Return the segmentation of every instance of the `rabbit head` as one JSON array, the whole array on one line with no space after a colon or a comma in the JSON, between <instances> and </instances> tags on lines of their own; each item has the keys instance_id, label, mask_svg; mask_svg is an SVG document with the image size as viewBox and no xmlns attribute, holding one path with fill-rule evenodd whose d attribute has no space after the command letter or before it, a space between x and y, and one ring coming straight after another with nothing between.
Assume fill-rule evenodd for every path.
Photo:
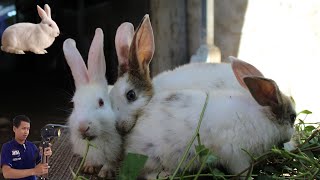
<instances>
[{"instance_id":1,"label":"rabbit head","mask_svg":"<svg viewBox=\"0 0 320 180\"><path fill-rule=\"evenodd\" d=\"M153 92L152 82L149 73L149 64L153 56L154 50L154 39L151 24L148 15L145 15L135 34L133 32L133 26L129 23L124 23L118 28L115 40L118 55L119 69L119 74L118 79L110 93L111 103L114 111L117 117L117 128L121 131L128 132L133 126L135 122L135 118L139 113L142 107L147 104L152 96Z\"/></svg>"},{"instance_id":2,"label":"rabbit head","mask_svg":"<svg viewBox=\"0 0 320 180\"><path fill-rule=\"evenodd\" d=\"M290 124L292 128L296 118L296 114L294 101L289 97L283 94L279 89L278 85L273 80L262 77L247 76L242 79L249 90L252 96L256 101L259 105L269 107L272 113L269 115L269 119L274 121L280 124Z\"/></svg>"},{"instance_id":3,"label":"rabbit head","mask_svg":"<svg viewBox=\"0 0 320 180\"><path fill-rule=\"evenodd\" d=\"M44 9L44 10L39 6L37 4L37 8L38 14L42 20L40 24L41 28L50 36L55 38L55 37L59 36L60 32L59 28L56 23L52 20L51 15L51 9L48 4L45 4Z\"/></svg>"},{"instance_id":4,"label":"rabbit head","mask_svg":"<svg viewBox=\"0 0 320 180\"><path fill-rule=\"evenodd\" d=\"M280 90L276 82L271 79L265 78L261 72L256 68L252 65L234 57L231 56L227 58L231 63L232 69L236 78L238 82L243 88L247 89L259 105L264 106L270 107L271 112L270 118L271 119L277 119L277 122L281 124L289 123L292 127L296 117L295 106L294 101L289 97L283 94ZM275 116L273 118L271 116Z\"/></svg>"}]
</instances>

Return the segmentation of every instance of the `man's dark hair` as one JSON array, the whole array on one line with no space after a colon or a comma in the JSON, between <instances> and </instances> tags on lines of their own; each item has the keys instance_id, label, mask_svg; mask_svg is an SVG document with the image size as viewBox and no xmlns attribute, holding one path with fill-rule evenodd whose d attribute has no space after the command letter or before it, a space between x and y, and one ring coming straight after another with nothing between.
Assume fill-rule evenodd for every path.
<instances>
[{"instance_id":1,"label":"man's dark hair","mask_svg":"<svg viewBox=\"0 0 320 180\"><path fill-rule=\"evenodd\" d=\"M22 121L30 123L31 122L29 117L28 117L25 115L19 115L13 118L13 126L17 128L20 126L21 122Z\"/></svg>"}]
</instances>

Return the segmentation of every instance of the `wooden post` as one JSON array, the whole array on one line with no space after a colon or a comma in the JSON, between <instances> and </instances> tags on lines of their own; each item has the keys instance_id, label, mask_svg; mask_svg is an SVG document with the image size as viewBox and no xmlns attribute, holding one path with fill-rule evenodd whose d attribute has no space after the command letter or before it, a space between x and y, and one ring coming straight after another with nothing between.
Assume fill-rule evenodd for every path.
<instances>
[{"instance_id":1,"label":"wooden post","mask_svg":"<svg viewBox=\"0 0 320 180\"><path fill-rule=\"evenodd\" d=\"M188 0L187 3L187 31L188 55L188 59L190 59L190 56L194 54L200 46L202 42L202 30L205 30L203 29L202 28L202 1L200 0Z\"/></svg>"},{"instance_id":2,"label":"wooden post","mask_svg":"<svg viewBox=\"0 0 320 180\"><path fill-rule=\"evenodd\" d=\"M179 65L184 64L188 62L187 49L188 49L187 42L186 17L186 0L152 0L150 2L151 12L150 16L155 38L155 53L151 65L151 71L153 76L161 72L166 70L171 69Z\"/></svg>"}]
</instances>

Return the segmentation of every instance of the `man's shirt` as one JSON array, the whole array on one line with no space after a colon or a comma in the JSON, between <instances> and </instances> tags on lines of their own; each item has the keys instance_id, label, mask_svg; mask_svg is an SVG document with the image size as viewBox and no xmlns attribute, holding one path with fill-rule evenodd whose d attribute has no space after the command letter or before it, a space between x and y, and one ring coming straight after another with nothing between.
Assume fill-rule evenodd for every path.
<instances>
[{"instance_id":1,"label":"man's shirt","mask_svg":"<svg viewBox=\"0 0 320 180\"><path fill-rule=\"evenodd\" d=\"M26 140L24 144L20 144L14 139L10 141L4 144L3 144L1 152L0 167L2 168L3 165L7 165L14 169L31 169L35 167L41 160L41 157L38 148L32 143ZM36 180L36 176L29 176L29 177L18 179L21 180Z\"/></svg>"}]
</instances>

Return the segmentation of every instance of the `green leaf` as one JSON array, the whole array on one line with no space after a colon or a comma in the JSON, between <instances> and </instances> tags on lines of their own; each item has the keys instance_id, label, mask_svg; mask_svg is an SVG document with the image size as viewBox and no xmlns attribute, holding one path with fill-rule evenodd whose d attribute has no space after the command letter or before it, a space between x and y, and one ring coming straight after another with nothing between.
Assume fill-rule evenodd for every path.
<instances>
[{"instance_id":1,"label":"green leaf","mask_svg":"<svg viewBox=\"0 0 320 180\"><path fill-rule=\"evenodd\" d=\"M218 160L218 157L210 153L210 154L207 159L206 163L209 165L211 164L215 164Z\"/></svg>"},{"instance_id":2,"label":"green leaf","mask_svg":"<svg viewBox=\"0 0 320 180\"><path fill-rule=\"evenodd\" d=\"M318 145L319 139L318 137L313 137L315 138L312 138L309 142L316 145L317 143Z\"/></svg>"},{"instance_id":3,"label":"green leaf","mask_svg":"<svg viewBox=\"0 0 320 180\"><path fill-rule=\"evenodd\" d=\"M120 171L119 176L116 178L119 180L136 180L141 170L144 166L148 158L147 156L139 154L128 153L123 162Z\"/></svg>"},{"instance_id":4,"label":"green leaf","mask_svg":"<svg viewBox=\"0 0 320 180\"><path fill-rule=\"evenodd\" d=\"M196 152L197 153L198 153L201 158L206 156L209 152L209 148L208 150L204 145L197 145L195 146Z\"/></svg>"},{"instance_id":5,"label":"green leaf","mask_svg":"<svg viewBox=\"0 0 320 180\"><path fill-rule=\"evenodd\" d=\"M203 161L207 162L207 158L208 154L210 154L209 148L208 150L204 145L196 145L195 147L196 151L199 155L200 162L205 162Z\"/></svg>"},{"instance_id":6,"label":"green leaf","mask_svg":"<svg viewBox=\"0 0 320 180\"><path fill-rule=\"evenodd\" d=\"M225 175L223 172L216 168L212 170L212 174L215 176L221 176Z\"/></svg>"},{"instance_id":7,"label":"green leaf","mask_svg":"<svg viewBox=\"0 0 320 180\"><path fill-rule=\"evenodd\" d=\"M307 114L312 114L312 112L308 110L304 110L300 112L299 111L298 116L300 114L304 114L309 115Z\"/></svg>"},{"instance_id":8,"label":"green leaf","mask_svg":"<svg viewBox=\"0 0 320 180\"><path fill-rule=\"evenodd\" d=\"M311 132L316 128L314 126L308 125L310 126L307 126L303 129L306 131Z\"/></svg>"}]
</instances>

